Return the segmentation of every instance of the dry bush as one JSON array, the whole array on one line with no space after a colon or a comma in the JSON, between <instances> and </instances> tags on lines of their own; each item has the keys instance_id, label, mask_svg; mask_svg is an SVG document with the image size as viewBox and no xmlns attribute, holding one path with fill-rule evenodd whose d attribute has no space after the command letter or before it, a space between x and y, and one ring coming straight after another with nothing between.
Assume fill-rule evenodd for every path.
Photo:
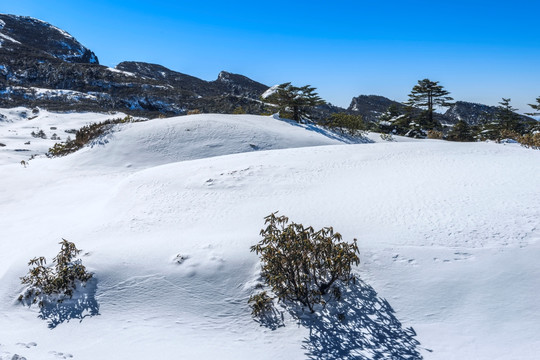
<instances>
[{"instance_id":1,"label":"dry bush","mask_svg":"<svg viewBox=\"0 0 540 360\"><path fill-rule=\"evenodd\" d=\"M28 300L32 303L38 303L40 307L44 305L44 300L48 299L50 296L54 296L58 302L62 302L65 297L71 298L78 283L84 284L92 278L93 274L86 271L86 268L82 264L81 260L74 260L81 251L73 243L63 239L61 243L61 249L57 256L53 259L54 267L47 267L45 257L38 257L30 260L28 265L32 266L27 275L21 278L21 283L28 286L24 294L19 297L19 301Z\"/></svg>"},{"instance_id":2,"label":"dry bush","mask_svg":"<svg viewBox=\"0 0 540 360\"><path fill-rule=\"evenodd\" d=\"M443 139L443 135L442 131L432 130L428 130L427 133L427 138L432 139Z\"/></svg>"},{"instance_id":3,"label":"dry bush","mask_svg":"<svg viewBox=\"0 0 540 360\"><path fill-rule=\"evenodd\" d=\"M356 278L351 274L352 266L359 264L358 249L355 238L352 244L341 241L342 237L339 233L335 233L330 226L316 231L311 227L305 227L301 224L289 223L289 219L284 216L278 216L274 213L265 218L266 228L260 231L263 238L258 244L251 247L251 251L259 254L262 264L261 271L263 279L278 299L295 302L307 307L313 313L315 304L323 304L332 297L338 301L341 293L339 289L340 284L347 285Z\"/></svg>"},{"instance_id":4,"label":"dry bush","mask_svg":"<svg viewBox=\"0 0 540 360\"><path fill-rule=\"evenodd\" d=\"M518 138L518 142L523 146L527 148L531 148L533 149L540 150L540 132L538 132L533 134L531 133L526 134Z\"/></svg>"}]
</instances>

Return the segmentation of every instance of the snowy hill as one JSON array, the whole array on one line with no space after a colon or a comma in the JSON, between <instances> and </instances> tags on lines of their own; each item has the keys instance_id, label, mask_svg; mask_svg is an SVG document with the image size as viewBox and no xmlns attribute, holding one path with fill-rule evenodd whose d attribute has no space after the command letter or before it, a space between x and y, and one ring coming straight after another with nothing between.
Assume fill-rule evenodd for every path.
<instances>
[{"instance_id":1,"label":"snowy hill","mask_svg":"<svg viewBox=\"0 0 540 360\"><path fill-rule=\"evenodd\" d=\"M222 359L373 359L377 358L476 359L535 359L540 348L540 311L536 295L539 284L540 153L511 144L451 143L437 140L356 144L316 128L300 126L270 117L199 115L120 125L92 146L63 158L36 158L24 169L6 148L20 141L13 134L28 136L28 124L61 128L94 120L101 122L106 115L70 114L73 124L63 125L68 116L42 112L36 119L15 120L19 110L1 110L5 117L0 123L1 160L0 197L2 240L0 259L0 359L12 359L15 354L28 359L145 359L149 358ZM348 312L345 322L335 321L335 307L297 318L282 306L274 324L260 324L252 319L247 302L258 280L259 261L248 248L257 242L264 216L278 210L297 222L316 227L333 226L348 241L358 237L362 262L355 271L364 282L350 291L341 310ZM22 289L19 278L27 273L27 260L40 254L50 259L58 252L60 238L66 238L84 250L83 262L95 275L95 279L77 299L41 314L38 307L23 307L16 300Z\"/></svg>"}]
</instances>

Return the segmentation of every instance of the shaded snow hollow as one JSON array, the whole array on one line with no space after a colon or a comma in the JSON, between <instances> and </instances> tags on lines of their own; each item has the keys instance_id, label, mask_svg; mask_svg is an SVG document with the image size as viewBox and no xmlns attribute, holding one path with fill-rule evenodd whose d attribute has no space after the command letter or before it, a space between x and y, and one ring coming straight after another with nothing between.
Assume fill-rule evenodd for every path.
<instances>
[{"instance_id":1,"label":"shaded snow hollow","mask_svg":"<svg viewBox=\"0 0 540 360\"><path fill-rule=\"evenodd\" d=\"M273 118L244 115L198 115L119 125L108 135L76 154L54 159L36 158L25 168L17 163L19 152L13 152L35 127L60 129L105 119L106 115L41 113L32 120L17 115L22 109L0 110L0 142L7 146L0 148L0 200L2 239L0 255L0 359L11 359L15 354L30 359L162 358L209 359L369 359L373 358L480 359L535 359L540 348L540 311L536 295L539 284L540 152L525 149L513 144L455 143L432 140L405 142L356 144L316 128L285 122ZM343 307L329 306L315 316L294 317L280 305L277 316L263 326L253 320L246 302L258 280L259 260L248 248L258 241L264 217L277 209L294 221L315 227L332 226L347 240L358 237L362 262L355 271L364 282L350 292ZM64 237L84 250L83 262L95 275L95 280L74 301L43 312L16 304L16 298L22 289L19 278L27 272L26 261L35 256L54 257ZM50 139L37 139L29 145L35 151L45 148ZM346 312L346 322L336 322L336 313Z\"/></svg>"}]
</instances>

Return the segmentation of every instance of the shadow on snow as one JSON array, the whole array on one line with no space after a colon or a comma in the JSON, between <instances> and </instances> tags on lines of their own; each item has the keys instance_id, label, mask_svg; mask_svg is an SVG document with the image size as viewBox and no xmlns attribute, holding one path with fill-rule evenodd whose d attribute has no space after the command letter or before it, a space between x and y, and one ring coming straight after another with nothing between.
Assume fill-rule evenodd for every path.
<instances>
[{"instance_id":1,"label":"shadow on snow","mask_svg":"<svg viewBox=\"0 0 540 360\"><path fill-rule=\"evenodd\" d=\"M369 285L357 279L356 283L343 290L342 297L339 302L333 301L329 303L321 310L313 314L306 314L296 308L288 308L292 316L298 319L299 323L309 330L309 336L303 340L303 346L309 359L316 360L388 359L423 359L417 347L421 344L415 339L416 333L412 327L404 328L400 322L395 316L392 307L385 299L378 297L376 291ZM262 325L273 330L284 325L283 313L274 310L258 320Z\"/></svg>"},{"instance_id":2,"label":"shadow on snow","mask_svg":"<svg viewBox=\"0 0 540 360\"><path fill-rule=\"evenodd\" d=\"M53 329L62 323L67 322L73 319L79 319L81 322L84 318L99 315L99 305L95 297L97 286L97 280L93 278L87 282L85 287L78 287L74 293L72 298L65 299L60 302L53 301L44 303L40 310L39 318L48 321L48 327Z\"/></svg>"},{"instance_id":3,"label":"shadow on snow","mask_svg":"<svg viewBox=\"0 0 540 360\"><path fill-rule=\"evenodd\" d=\"M274 119L285 122L293 126L300 127L308 131L315 132L328 138L334 140L348 144L373 143L375 142L367 137L361 136L352 136L345 134L339 134L330 130L323 128L312 123L299 123L293 120L282 118L281 119L278 115L274 115Z\"/></svg>"}]
</instances>

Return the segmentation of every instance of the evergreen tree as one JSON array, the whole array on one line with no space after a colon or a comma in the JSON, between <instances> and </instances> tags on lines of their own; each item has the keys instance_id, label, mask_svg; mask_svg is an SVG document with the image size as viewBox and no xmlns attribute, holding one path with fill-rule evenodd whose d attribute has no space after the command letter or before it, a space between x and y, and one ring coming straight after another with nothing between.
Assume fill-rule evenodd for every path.
<instances>
[{"instance_id":1,"label":"evergreen tree","mask_svg":"<svg viewBox=\"0 0 540 360\"><path fill-rule=\"evenodd\" d=\"M342 112L338 113L333 114L323 122L324 125L335 130L339 130L343 134L347 133L352 136L355 136L362 133L362 131L366 131L369 125L364 122L362 115L354 115Z\"/></svg>"},{"instance_id":2,"label":"evergreen tree","mask_svg":"<svg viewBox=\"0 0 540 360\"><path fill-rule=\"evenodd\" d=\"M528 113L527 114L527 115L534 116L540 115L540 97L537 97L536 100L537 103L535 104L528 104L530 107L537 111L538 112Z\"/></svg>"},{"instance_id":3,"label":"evergreen tree","mask_svg":"<svg viewBox=\"0 0 540 360\"><path fill-rule=\"evenodd\" d=\"M383 113L378 117L376 131L384 133L389 133L394 131L394 123L397 119L402 113L398 107L394 104L391 104L384 113Z\"/></svg>"},{"instance_id":4,"label":"evergreen tree","mask_svg":"<svg viewBox=\"0 0 540 360\"><path fill-rule=\"evenodd\" d=\"M409 95L409 101L405 104L412 106L419 107L427 111L421 115L417 123L426 129L442 128L438 121L434 120L433 115L434 107L437 106L447 107L453 104L449 102L453 100L453 98L449 96L449 92L442 87L444 86L438 85L437 81L432 81L428 79L418 80L418 84L414 86Z\"/></svg>"},{"instance_id":5,"label":"evergreen tree","mask_svg":"<svg viewBox=\"0 0 540 360\"><path fill-rule=\"evenodd\" d=\"M451 141L473 141L474 139L471 128L468 123L463 120L459 120L448 133L447 139Z\"/></svg>"},{"instance_id":6,"label":"evergreen tree","mask_svg":"<svg viewBox=\"0 0 540 360\"><path fill-rule=\"evenodd\" d=\"M498 103L500 104L496 115L496 119L498 124L498 128L502 131L504 130L514 132L521 134L523 131L523 124L521 123L519 115L514 112L517 110L510 105L511 98L502 98L502 101Z\"/></svg>"},{"instance_id":7,"label":"evergreen tree","mask_svg":"<svg viewBox=\"0 0 540 360\"><path fill-rule=\"evenodd\" d=\"M308 85L300 87L293 86L290 82L279 85L275 92L268 96L264 100L269 103L278 105L280 109L279 112L282 117L290 118L295 121L300 122L302 118L307 117L311 108L325 103L318 95L315 91L317 89Z\"/></svg>"}]
</instances>

